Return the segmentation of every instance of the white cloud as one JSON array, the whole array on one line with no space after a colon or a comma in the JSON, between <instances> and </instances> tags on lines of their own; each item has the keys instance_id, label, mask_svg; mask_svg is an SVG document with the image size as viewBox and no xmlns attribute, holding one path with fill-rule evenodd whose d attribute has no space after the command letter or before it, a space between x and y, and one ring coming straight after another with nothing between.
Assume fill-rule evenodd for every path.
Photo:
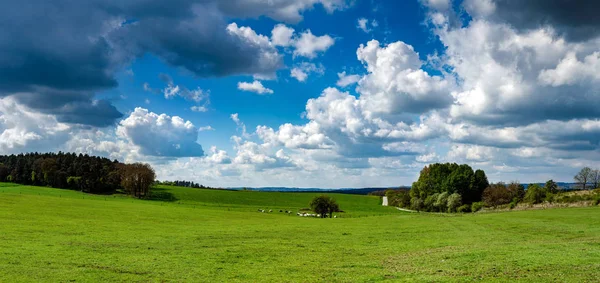
<instances>
[{"instance_id":1,"label":"white cloud","mask_svg":"<svg viewBox=\"0 0 600 283\"><path fill-rule=\"evenodd\" d=\"M374 28L378 27L378 22L374 19L370 21L368 19L364 18L359 18L357 21L357 28L361 30L366 33L370 33L373 29Z\"/></svg>"},{"instance_id":2,"label":"white cloud","mask_svg":"<svg viewBox=\"0 0 600 283\"><path fill-rule=\"evenodd\" d=\"M359 82L358 90L361 94L361 99L369 111L391 114L399 114L405 112L422 113L431 109L444 108L453 102L450 93L454 87L453 82L442 77L430 75L421 68L422 64L418 54L414 51L413 47L402 42L395 42L382 47L377 40L370 40L367 45L361 45L357 51L357 58L365 64L368 72Z\"/></svg>"},{"instance_id":3,"label":"white cloud","mask_svg":"<svg viewBox=\"0 0 600 283\"><path fill-rule=\"evenodd\" d=\"M315 73L319 75L323 75L325 70L323 65L321 64L317 65L313 63L303 62L302 63L298 65L291 69L290 74L290 76L296 78L298 81L303 82L307 79L309 74L311 73Z\"/></svg>"},{"instance_id":4,"label":"white cloud","mask_svg":"<svg viewBox=\"0 0 600 283\"><path fill-rule=\"evenodd\" d=\"M338 80L336 84L338 87L342 87L343 88L356 83L360 80L361 77L360 76L355 74L349 75L347 75L345 71L344 72L338 73Z\"/></svg>"},{"instance_id":5,"label":"white cloud","mask_svg":"<svg viewBox=\"0 0 600 283\"><path fill-rule=\"evenodd\" d=\"M272 43L276 46L281 46L286 47L292 45L293 41L292 38L294 33L294 29L286 26L287 25L281 24L277 24L273 29L271 33L271 39Z\"/></svg>"},{"instance_id":6,"label":"white cloud","mask_svg":"<svg viewBox=\"0 0 600 283\"><path fill-rule=\"evenodd\" d=\"M232 23L227 26L227 30L230 34L235 35L243 39L248 43L255 46L259 46L266 49L273 49L270 41L267 36L257 34L252 28L248 27L243 27L245 26L239 27L236 23Z\"/></svg>"},{"instance_id":7,"label":"white cloud","mask_svg":"<svg viewBox=\"0 0 600 283\"><path fill-rule=\"evenodd\" d=\"M272 90L268 88L264 87L260 81L255 80L251 83L247 82L238 82L238 89L241 90L245 91L254 92L258 94L273 94L273 90Z\"/></svg>"},{"instance_id":8,"label":"white cloud","mask_svg":"<svg viewBox=\"0 0 600 283\"><path fill-rule=\"evenodd\" d=\"M198 130L199 132L204 131L212 131L215 129L213 128L209 125L207 126L199 127Z\"/></svg>"},{"instance_id":9,"label":"white cloud","mask_svg":"<svg viewBox=\"0 0 600 283\"><path fill-rule=\"evenodd\" d=\"M71 127L66 124L58 122L53 115L43 114L28 108L18 103L11 97L0 98L0 154L18 153L25 151L44 151L48 148L56 147L67 141L70 137Z\"/></svg>"},{"instance_id":10,"label":"white cloud","mask_svg":"<svg viewBox=\"0 0 600 283\"><path fill-rule=\"evenodd\" d=\"M293 52L294 56L300 56L305 57L311 59L316 58L318 54L326 51L334 44L335 40L328 35L318 36L313 35L310 30L305 30L296 41L294 45L295 49Z\"/></svg>"},{"instance_id":11,"label":"white cloud","mask_svg":"<svg viewBox=\"0 0 600 283\"><path fill-rule=\"evenodd\" d=\"M193 106L189 109L195 112L207 112L208 110L209 109L205 106Z\"/></svg>"},{"instance_id":12,"label":"white cloud","mask_svg":"<svg viewBox=\"0 0 600 283\"><path fill-rule=\"evenodd\" d=\"M149 111L143 108L137 107L129 116L120 122L117 128L117 135L126 140L139 147L141 153L145 155L165 157L202 156L203 152L202 147L196 142L198 130L190 121L186 121L180 117L176 116L169 116L165 114L157 114Z\"/></svg>"},{"instance_id":13,"label":"white cloud","mask_svg":"<svg viewBox=\"0 0 600 283\"><path fill-rule=\"evenodd\" d=\"M579 61L574 52L569 52L558 64L555 69L550 69L542 70L539 75L539 80L546 85L551 85L555 87L563 85L572 85L588 81L600 81L600 52L595 52L585 57L583 61Z\"/></svg>"}]
</instances>

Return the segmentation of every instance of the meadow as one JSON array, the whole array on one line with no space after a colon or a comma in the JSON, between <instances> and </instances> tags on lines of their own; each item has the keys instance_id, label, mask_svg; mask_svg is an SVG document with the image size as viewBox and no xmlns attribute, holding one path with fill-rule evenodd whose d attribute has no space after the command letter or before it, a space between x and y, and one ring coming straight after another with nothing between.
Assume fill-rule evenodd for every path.
<instances>
[{"instance_id":1,"label":"meadow","mask_svg":"<svg viewBox=\"0 0 600 283\"><path fill-rule=\"evenodd\" d=\"M139 200L124 196L89 195L74 191L0 183L0 282L73 282L126 281L158 282L169 281L220 282L250 281L255 282L322 282L406 281L453 282L473 281L578 282L597 282L600 274L600 207L595 207L466 214L409 213L381 206L379 197L333 194L343 211L337 219L306 218L278 213L279 209L296 211L307 206L314 193L235 192L160 186L155 200ZM257 209L274 209L274 213L258 213Z\"/></svg>"}]
</instances>

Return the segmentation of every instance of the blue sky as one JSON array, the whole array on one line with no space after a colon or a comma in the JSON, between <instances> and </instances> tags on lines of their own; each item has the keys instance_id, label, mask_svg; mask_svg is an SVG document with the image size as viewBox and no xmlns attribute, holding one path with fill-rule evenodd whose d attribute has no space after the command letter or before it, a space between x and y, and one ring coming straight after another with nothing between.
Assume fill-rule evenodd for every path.
<instances>
[{"instance_id":1,"label":"blue sky","mask_svg":"<svg viewBox=\"0 0 600 283\"><path fill-rule=\"evenodd\" d=\"M372 0L228 1L96 1L66 5L60 1L40 1L37 5L1 4L5 26L0 33L0 155L32 151L74 151L110 157L129 162L148 162L155 168L160 179L185 179L215 186L361 187L409 185L416 179L421 168L431 162L459 162L486 170L491 181L569 181L582 166L600 167L600 109L597 105L600 86L599 22L593 13L595 1L567 4L560 0L517 2L505 0L436 0L378 1ZM580 16L571 18L564 10L572 11Z\"/></svg>"}]
</instances>

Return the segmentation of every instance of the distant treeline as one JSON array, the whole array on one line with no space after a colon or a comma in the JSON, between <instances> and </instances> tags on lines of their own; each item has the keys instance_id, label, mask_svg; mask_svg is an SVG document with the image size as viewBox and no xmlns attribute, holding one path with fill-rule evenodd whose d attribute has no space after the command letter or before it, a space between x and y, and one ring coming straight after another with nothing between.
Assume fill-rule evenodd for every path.
<instances>
[{"instance_id":1,"label":"distant treeline","mask_svg":"<svg viewBox=\"0 0 600 283\"><path fill-rule=\"evenodd\" d=\"M526 186L516 181L508 183L501 182L490 184L483 170L473 170L470 166L465 164L459 165L455 163L435 163L424 167L420 173L419 179L413 183L410 191L402 190L385 190L389 205L412 209L418 211L441 212L462 212L477 211L485 207L496 208L506 206L511 209L522 203L530 205L545 203L565 203L583 201L591 201L596 206L600 201L600 190L591 194L571 195L565 194L563 189L554 180L549 180L544 184L530 184ZM593 170L587 167L581 170L574 178L577 182L575 187L583 190L597 188L600 184L600 170Z\"/></svg>"},{"instance_id":2,"label":"distant treeline","mask_svg":"<svg viewBox=\"0 0 600 283\"><path fill-rule=\"evenodd\" d=\"M157 185L162 185L175 186L192 188L207 189L221 189L219 188L215 188L207 186L202 185L198 183L196 183L192 181L182 181L178 180L174 181L160 181L158 180L154 183Z\"/></svg>"},{"instance_id":3,"label":"distant treeline","mask_svg":"<svg viewBox=\"0 0 600 283\"><path fill-rule=\"evenodd\" d=\"M150 185L154 182L155 174L152 168L147 164L136 163L132 164L125 164L115 160L83 154L57 152L59 153L31 153L15 155L0 155L0 181L5 181L28 185L34 185L76 190L88 193L99 194L111 194L119 190L140 198L148 195Z\"/></svg>"}]
</instances>

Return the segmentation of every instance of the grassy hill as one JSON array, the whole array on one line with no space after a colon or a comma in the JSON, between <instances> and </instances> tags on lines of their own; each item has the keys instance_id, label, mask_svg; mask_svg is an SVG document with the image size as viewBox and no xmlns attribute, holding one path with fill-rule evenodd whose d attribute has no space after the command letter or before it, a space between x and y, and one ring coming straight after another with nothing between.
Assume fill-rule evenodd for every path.
<instances>
[{"instance_id":1,"label":"grassy hill","mask_svg":"<svg viewBox=\"0 0 600 283\"><path fill-rule=\"evenodd\" d=\"M0 183L0 282L36 281L54 282L73 281L194 281L215 282L232 281L299 282L395 281L532 281L591 282L600 278L600 209L596 207L458 215L420 214L404 213L391 208L381 207L377 197L347 195L334 195L347 218L329 219L306 218L275 213L258 213L257 209L298 209L306 206L313 193L275 193L218 191L168 187L160 187L162 195L178 199L170 202L137 200L122 196L94 196L70 191Z\"/></svg>"}]
</instances>

